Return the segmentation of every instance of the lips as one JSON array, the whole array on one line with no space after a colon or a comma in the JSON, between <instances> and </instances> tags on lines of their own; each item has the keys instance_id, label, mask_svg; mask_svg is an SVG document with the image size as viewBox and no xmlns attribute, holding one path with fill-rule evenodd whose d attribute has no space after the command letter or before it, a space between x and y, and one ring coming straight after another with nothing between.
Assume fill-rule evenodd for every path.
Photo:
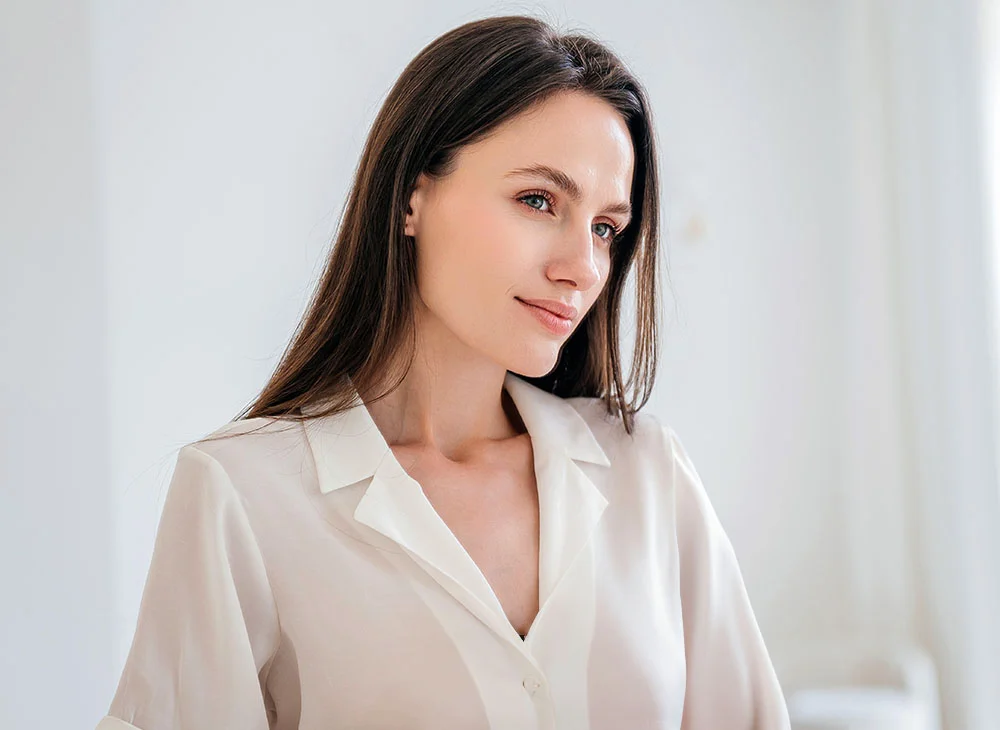
<instances>
[{"instance_id":1,"label":"lips","mask_svg":"<svg viewBox=\"0 0 1000 730\"><path fill-rule=\"evenodd\" d=\"M574 327L574 320L569 318L563 317L545 308L533 304L528 301L517 298L518 302L524 305L525 310L541 325L550 333L561 338L570 334Z\"/></svg>"},{"instance_id":2,"label":"lips","mask_svg":"<svg viewBox=\"0 0 1000 730\"><path fill-rule=\"evenodd\" d=\"M577 317L578 310L574 307L555 300L517 298L522 302L544 309L556 316L564 319L573 320Z\"/></svg>"}]
</instances>

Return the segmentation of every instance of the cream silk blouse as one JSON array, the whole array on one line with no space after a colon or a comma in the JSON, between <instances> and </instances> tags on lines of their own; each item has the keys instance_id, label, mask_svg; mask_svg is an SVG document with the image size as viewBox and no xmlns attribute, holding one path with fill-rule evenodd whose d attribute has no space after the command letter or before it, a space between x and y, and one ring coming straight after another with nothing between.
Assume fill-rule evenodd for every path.
<instances>
[{"instance_id":1,"label":"cream silk blouse","mask_svg":"<svg viewBox=\"0 0 1000 730\"><path fill-rule=\"evenodd\" d=\"M539 611L524 641L512 627L484 575L397 460L360 400L349 412L300 424L259 419L228 424L215 433L238 432L236 437L182 447L163 507L132 645L112 703L97 730L641 730L778 730L790 727L785 702L746 593L736 557L693 466L672 428L641 411L631 437L596 398L561 399L508 372L504 383L532 439L540 514Z\"/></svg>"}]
</instances>

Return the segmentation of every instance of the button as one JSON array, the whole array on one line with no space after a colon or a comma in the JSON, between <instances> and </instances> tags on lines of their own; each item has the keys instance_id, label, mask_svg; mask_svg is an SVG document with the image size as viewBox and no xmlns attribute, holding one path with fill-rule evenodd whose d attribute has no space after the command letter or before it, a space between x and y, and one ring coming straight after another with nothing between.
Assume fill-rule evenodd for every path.
<instances>
[{"instance_id":1,"label":"button","mask_svg":"<svg viewBox=\"0 0 1000 730\"><path fill-rule=\"evenodd\" d=\"M534 676L526 676L523 681L522 684L525 690L533 697L542 684L541 680Z\"/></svg>"}]
</instances>

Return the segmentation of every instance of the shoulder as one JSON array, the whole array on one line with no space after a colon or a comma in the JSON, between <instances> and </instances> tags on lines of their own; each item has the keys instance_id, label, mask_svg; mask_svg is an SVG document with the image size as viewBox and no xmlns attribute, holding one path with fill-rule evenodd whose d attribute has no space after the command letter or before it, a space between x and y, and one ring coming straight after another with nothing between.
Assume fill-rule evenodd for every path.
<instances>
[{"instance_id":1,"label":"shoulder","mask_svg":"<svg viewBox=\"0 0 1000 730\"><path fill-rule=\"evenodd\" d=\"M650 460L662 463L672 461L675 435L671 426L657 415L646 410L640 410L635 414L632 432L627 432L621 418L609 412L602 399L594 397L574 397L566 400L587 424L596 438L608 455L609 459Z\"/></svg>"},{"instance_id":2,"label":"shoulder","mask_svg":"<svg viewBox=\"0 0 1000 730\"><path fill-rule=\"evenodd\" d=\"M264 474L285 468L281 465L292 458L301 464L301 455L305 440L303 425L299 422L273 418L252 418L230 422L220 426L205 436L182 447L181 454L194 451L196 459L211 461L231 479L245 475Z\"/></svg>"},{"instance_id":3,"label":"shoulder","mask_svg":"<svg viewBox=\"0 0 1000 730\"><path fill-rule=\"evenodd\" d=\"M635 414L634 427L631 434L627 432L620 418L609 413L600 398L578 397L567 400L588 425L609 459L616 474L642 491L655 493L657 499L668 498L681 513L698 513L710 520L715 518L714 512L700 477L679 435L670 422L649 411L641 410Z\"/></svg>"}]
</instances>

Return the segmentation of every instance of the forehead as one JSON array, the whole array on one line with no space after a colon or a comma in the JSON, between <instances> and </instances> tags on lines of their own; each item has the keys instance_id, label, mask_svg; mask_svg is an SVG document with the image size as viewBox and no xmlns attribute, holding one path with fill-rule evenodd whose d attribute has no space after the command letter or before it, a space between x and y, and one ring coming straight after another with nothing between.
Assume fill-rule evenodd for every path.
<instances>
[{"instance_id":1,"label":"forehead","mask_svg":"<svg viewBox=\"0 0 1000 730\"><path fill-rule=\"evenodd\" d=\"M458 157L456 171L468 176L495 179L503 178L510 170L538 165L543 165L561 170L578 182L586 195L615 196L628 200L634 163L634 151L626 123L616 109L603 100L582 92L563 92L547 99L503 124L488 137L463 149Z\"/></svg>"}]
</instances>

